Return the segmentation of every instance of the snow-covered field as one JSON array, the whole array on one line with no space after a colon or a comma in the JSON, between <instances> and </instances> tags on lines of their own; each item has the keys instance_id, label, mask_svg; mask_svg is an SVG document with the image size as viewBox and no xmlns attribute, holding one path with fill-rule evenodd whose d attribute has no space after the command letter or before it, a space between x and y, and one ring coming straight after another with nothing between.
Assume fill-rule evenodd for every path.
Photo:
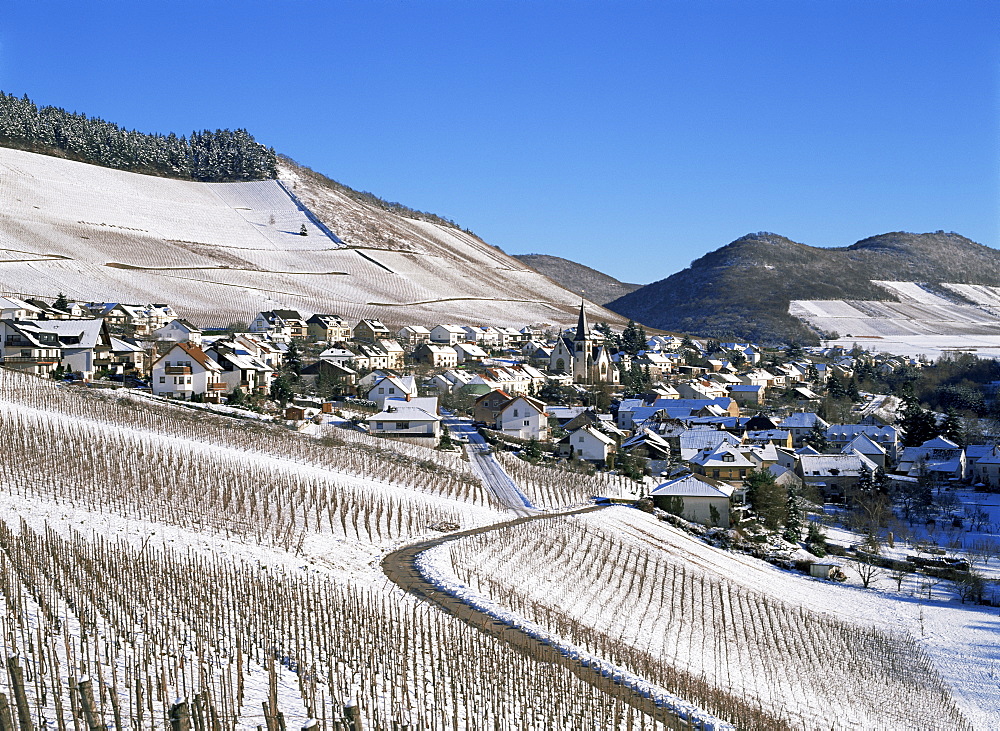
<instances>
[{"instance_id":1,"label":"snow-covered field","mask_svg":"<svg viewBox=\"0 0 1000 731\"><path fill-rule=\"evenodd\" d=\"M448 546L452 569L457 581L576 644L610 658L674 693L681 687L688 699L713 712L728 706L727 693L759 703L775 725L787 722L789 728L961 728L968 718L976 728L990 728L1000 713L997 658L988 650L1000 626L996 612L940 601L925 602L889 591L870 591L795 575L746 556L717 550L643 513L625 508L613 508L583 517L561 519L558 527L542 532L527 528L469 538Z\"/></svg>"},{"instance_id":2,"label":"snow-covered field","mask_svg":"<svg viewBox=\"0 0 1000 731\"><path fill-rule=\"evenodd\" d=\"M564 324L574 321L579 298L466 232L447 226L406 218L317 187L288 166L281 168L286 180L237 183L196 183L139 175L0 147L0 292L53 298L60 292L79 300L135 303L168 302L196 323L207 326L250 320L258 311L286 307L309 312L331 312L353 320L371 316L389 323L464 321L516 326L539 322ZM316 205L327 225L325 232L301 206L303 200ZM594 306L604 319L617 323L621 318ZM390 243L380 234L391 229Z\"/></svg>"},{"instance_id":3,"label":"snow-covered field","mask_svg":"<svg viewBox=\"0 0 1000 731\"><path fill-rule=\"evenodd\" d=\"M900 302L874 301L797 300L790 302L789 312L824 333L837 333L839 337L824 342L849 348L856 344L867 349L911 356L925 355L933 359L945 352L958 351L972 352L988 357L1000 357L1000 301L984 287L949 284L941 285L966 297L977 305L956 303L924 288L917 283L877 281L879 285L898 298Z\"/></svg>"},{"instance_id":4,"label":"snow-covered field","mask_svg":"<svg viewBox=\"0 0 1000 731\"><path fill-rule=\"evenodd\" d=\"M0 369L0 439L6 456L0 463L0 646L29 670L25 693L37 726L70 720L71 682L89 675L100 714L161 727L175 697L185 697L232 728L254 728L278 710L289 728L311 717L330 729L348 695L358 699L371 729L388 730L403 722L429 729L663 729L570 672L512 649L393 587L379 565L389 550L449 529L487 526L512 517L478 484L468 463L457 456L330 427L306 436L276 425L191 411L135 394L70 389ZM433 563L506 613L513 612L558 644L629 672L635 681L744 728L991 728L1000 711L995 611L962 606L939 591L930 601L881 583L875 592L804 578L741 555L714 549L634 509L615 507L578 517L553 517L444 544ZM512 473L537 502L554 507L581 502L585 493L628 492L626 484L509 464ZM0 691L12 696L9 681L0 676Z\"/></svg>"}]
</instances>

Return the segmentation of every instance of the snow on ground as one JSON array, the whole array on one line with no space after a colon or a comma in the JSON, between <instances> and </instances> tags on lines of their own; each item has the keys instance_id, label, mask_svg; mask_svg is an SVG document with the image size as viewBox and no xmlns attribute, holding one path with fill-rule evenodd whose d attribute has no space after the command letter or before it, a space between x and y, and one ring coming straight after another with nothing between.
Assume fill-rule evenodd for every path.
<instances>
[{"instance_id":1,"label":"snow on ground","mask_svg":"<svg viewBox=\"0 0 1000 731\"><path fill-rule=\"evenodd\" d=\"M847 568L850 583L843 585L790 572L745 555L726 552L707 545L683 532L638 511L621 508L614 508L585 516L584 520L615 529L636 542L656 546L685 557L689 565L711 575L791 604L830 615L863 626L878 626L888 630L901 630L913 637L930 655L935 665L952 688L963 710L977 728L994 728L1000 713L1000 610L961 604L952 596L926 601L909 594L917 587L904 585L904 592L892 591L895 582L880 580L877 589L862 590L858 577Z\"/></svg>"},{"instance_id":2,"label":"snow on ground","mask_svg":"<svg viewBox=\"0 0 1000 731\"><path fill-rule=\"evenodd\" d=\"M60 292L81 301L168 302L202 327L249 320L259 311L283 307L312 312L336 312L348 318L375 317L389 323L452 321L488 322L519 327L538 322L567 324L575 320L578 297L489 245L456 228L410 219L319 188L308 195L311 183L302 179L286 186L275 180L234 183L201 183L146 176L16 150L0 149L0 289L53 299ZM291 196L322 204L318 212L333 229L329 237ZM378 230L389 227L403 252L383 250ZM615 314L600 309L602 318L619 322Z\"/></svg>"},{"instance_id":3,"label":"snow on ground","mask_svg":"<svg viewBox=\"0 0 1000 731\"><path fill-rule=\"evenodd\" d=\"M913 356L923 355L933 359L948 351L974 352L985 357L1000 357L1000 309L990 288L946 284L942 285L978 303L974 305L956 303L927 290L918 283L875 281L881 286L899 298L899 302L880 301L798 300L790 302L789 313L804 320L821 332L838 334L837 338L824 341L826 345L837 345L849 348L856 344L873 351Z\"/></svg>"}]
</instances>

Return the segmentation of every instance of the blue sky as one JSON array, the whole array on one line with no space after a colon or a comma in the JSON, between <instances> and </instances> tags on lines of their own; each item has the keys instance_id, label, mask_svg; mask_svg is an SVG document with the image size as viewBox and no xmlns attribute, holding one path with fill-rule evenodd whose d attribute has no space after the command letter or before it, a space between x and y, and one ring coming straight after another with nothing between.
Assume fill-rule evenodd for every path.
<instances>
[{"instance_id":1,"label":"blue sky","mask_svg":"<svg viewBox=\"0 0 1000 731\"><path fill-rule=\"evenodd\" d=\"M12 2L0 0L0 89L151 132L246 126L259 140L347 185L453 219L509 253L548 253L575 259L627 281L644 283L667 277L701 255L751 231L769 230L808 244L837 247L886 231L955 231L1000 249L1000 3L959 0L890 2L711 2L547 2L543 0L347 2Z\"/></svg>"}]
</instances>

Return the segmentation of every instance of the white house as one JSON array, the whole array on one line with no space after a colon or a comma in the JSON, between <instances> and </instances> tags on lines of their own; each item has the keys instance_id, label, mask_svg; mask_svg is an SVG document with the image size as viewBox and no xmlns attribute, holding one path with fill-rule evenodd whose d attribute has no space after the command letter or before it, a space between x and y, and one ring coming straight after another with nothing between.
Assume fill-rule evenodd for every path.
<instances>
[{"instance_id":1,"label":"white house","mask_svg":"<svg viewBox=\"0 0 1000 731\"><path fill-rule=\"evenodd\" d=\"M410 401L418 395L416 380L413 376L384 376L375 382L369 389L366 395L367 399L376 402L380 408L384 409L388 400Z\"/></svg>"},{"instance_id":2,"label":"white house","mask_svg":"<svg viewBox=\"0 0 1000 731\"><path fill-rule=\"evenodd\" d=\"M174 319L162 327L153 331L152 336L158 340L166 340L178 342L188 342L201 346L203 334L201 330L186 320L182 319Z\"/></svg>"},{"instance_id":3,"label":"white house","mask_svg":"<svg viewBox=\"0 0 1000 731\"><path fill-rule=\"evenodd\" d=\"M453 346L459 363L472 362L484 362L489 356L479 345L467 342L460 342Z\"/></svg>"},{"instance_id":4,"label":"white house","mask_svg":"<svg viewBox=\"0 0 1000 731\"><path fill-rule=\"evenodd\" d=\"M457 353L453 347L445 345L430 343L422 343L415 348L413 355L413 359L418 362L427 364L436 368L454 368L458 363L458 357Z\"/></svg>"},{"instance_id":5,"label":"white house","mask_svg":"<svg viewBox=\"0 0 1000 731\"><path fill-rule=\"evenodd\" d=\"M522 439L535 439L539 441L547 441L549 437L549 430L548 417L545 404L528 396L521 395L513 398L500 408L497 415L496 428L506 435Z\"/></svg>"},{"instance_id":6,"label":"white house","mask_svg":"<svg viewBox=\"0 0 1000 731\"><path fill-rule=\"evenodd\" d=\"M458 343L466 341L467 333L462 327L452 324L440 324L431 329L430 334L430 340L434 343L453 346Z\"/></svg>"},{"instance_id":7,"label":"white house","mask_svg":"<svg viewBox=\"0 0 1000 731\"><path fill-rule=\"evenodd\" d=\"M227 389L227 385L221 379L222 368L199 347L188 343L178 343L153 363L152 374L152 390L154 394L186 399L196 394L216 397Z\"/></svg>"},{"instance_id":8,"label":"white house","mask_svg":"<svg viewBox=\"0 0 1000 731\"><path fill-rule=\"evenodd\" d=\"M587 425L570 433L560 441L560 454L566 453L566 456L575 456L580 459L590 461L606 463L610 455L616 452L617 446L615 440L592 425Z\"/></svg>"},{"instance_id":9,"label":"white house","mask_svg":"<svg viewBox=\"0 0 1000 731\"><path fill-rule=\"evenodd\" d=\"M696 474L688 474L662 484L649 493L655 507L674 513L689 521L726 528L730 527L730 499L734 492L733 486L719 480Z\"/></svg>"},{"instance_id":10,"label":"white house","mask_svg":"<svg viewBox=\"0 0 1000 731\"><path fill-rule=\"evenodd\" d=\"M410 437L437 439L441 432L441 420L437 413L437 399L424 397L409 401L401 400L385 400L381 412L366 419L371 434L383 436Z\"/></svg>"},{"instance_id":11,"label":"white house","mask_svg":"<svg viewBox=\"0 0 1000 731\"><path fill-rule=\"evenodd\" d=\"M431 333L429 329L421 325L407 325L399 329L396 334L397 340L401 343L413 346L429 342L431 338Z\"/></svg>"}]
</instances>

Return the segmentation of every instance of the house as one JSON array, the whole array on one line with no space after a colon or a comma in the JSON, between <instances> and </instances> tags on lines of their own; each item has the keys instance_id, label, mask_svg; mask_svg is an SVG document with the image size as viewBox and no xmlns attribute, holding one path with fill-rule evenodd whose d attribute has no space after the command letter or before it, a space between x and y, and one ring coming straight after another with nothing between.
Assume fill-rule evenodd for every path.
<instances>
[{"instance_id":1,"label":"house","mask_svg":"<svg viewBox=\"0 0 1000 731\"><path fill-rule=\"evenodd\" d=\"M308 333L308 327L302 315L296 310L278 309L259 313L250 324L248 330L252 333L269 333L283 336L289 338L305 338Z\"/></svg>"},{"instance_id":2,"label":"house","mask_svg":"<svg viewBox=\"0 0 1000 731\"><path fill-rule=\"evenodd\" d=\"M875 442L885 448L888 460L894 465L899 457L898 430L892 426L885 426L858 424L833 424L828 427L826 435L831 448L842 449L860 434L865 434Z\"/></svg>"},{"instance_id":3,"label":"house","mask_svg":"<svg viewBox=\"0 0 1000 731\"><path fill-rule=\"evenodd\" d=\"M404 345L413 346L417 346L421 344L430 342L431 337L431 333L429 329L421 325L407 325L397 330L396 337L397 341Z\"/></svg>"},{"instance_id":4,"label":"house","mask_svg":"<svg viewBox=\"0 0 1000 731\"><path fill-rule=\"evenodd\" d=\"M354 361L356 366L359 370L372 369L389 369L391 359L390 354L374 343L362 342L355 342L353 347L356 354ZM368 365L362 365L363 362Z\"/></svg>"},{"instance_id":5,"label":"house","mask_svg":"<svg viewBox=\"0 0 1000 731\"><path fill-rule=\"evenodd\" d=\"M499 408L495 428L506 435L522 439L534 439L538 441L547 441L549 437L549 431L548 416L545 404L533 398L523 395L512 398Z\"/></svg>"},{"instance_id":6,"label":"house","mask_svg":"<svg viewBox=\"0 0 1000 731\"><path fill-rule=\"evenodd\" d=\"M152 369L152 390L154 394L175 398L187 399L196 394L216 399L227 389L227 384L221 380L222 367L198 346L187 343L177 343L154 363Z\"/></svg>"},{"instance_id":7,"label":"house","mask_svg":"<svg viewBox=\"0 0 1000 731\"><path fill-rule=\"evenodd\" d=\"M217 341L205 351L210 358L217 363L220 369L218 380L225 385L225 391L230 393L238 388L247 393L268 391L276 370L270 366L236 341Z\"/></svg>"},{"instance_id":8,"label":"house","mask_svg":"<svg viewBox=\"0 0 1000 731\"><path fill-rule=\"evenodd\" d=\"M878 465L860 453L831 455L821 454L811 454L800 450L796 467L796 472L805 485L819 491L826 502L844 503L858 483L862 473L874 474Z\"/></svg>"},{"instance_id":9,"label":"house","mask_svg":"<svg viewBox=\"0 0 1000 731\"><path fill-rule=\"evenodd\" d=\"M887 462L887 451L885 447L875 442L866 433L862 433L844 447L842 451L845 454L849 454L855 451L867 457L884 470L888 467Z\"/></svg>"},{"instance_id":10,"label":"house","mask_svg":"<svg viewBox=\"0 0 1000 731\"><path fill-rule=\"evenodd\" d=\"M5 319L0 321L0 334L2 334L2 365L7 368L37 375L48 375L60 365L62 354L62 348L57 333L42 327L35 320L23 320Z\"/></svg>"},{"instance_id":11,"label":"house","mask_svg":"<svg viewBox=\"0 0 1000 731\"><path fill-rule=\"evenodd\" d=\"M38 310L37 318L41 319L70 319L69 311L61 310L41 299L28 297L23 300L22 302ZM2 306L0 306L0 318L5 317ZM4 300L9 300L9 298L0 298L0 303Z\"/></svg>"},{"instance_id":12,"label":"house","mask_svg":"<svg viewBox=\"0 0 1000 731\"><path fill-rule=\"evenodd\" d=\"M549 363L549 372L569 374L574 382L591 384L596 383L614 384L620 381L620 373L604 344L604 337L590 329L585 311L584 303L581 303L576 330L572 338L560 337L552 351Z\"/></svg>"},{"instance_id":13,"label":"house","mask_svg":"<svg viewBox=\"0 0 1000 731\"><path fill-rule=\"evenodd\" d=\"M727 388L722 385L706 379L677 383L675 387L681 399L700 400L712 400L730 396Z\"/></svg>"},{"instance_id":14,"label":"house","mask_svg":"<svg viewBox=\"0 0 1000 731\"><path fill-rule=\"evenodd\" d=\"M124 338L109 336L109 348L105 351L107 360L100 359L101 349L97 350L96 364L116 374L133 373L145 373L146 353L144 348L134 341ZM63 347L64 361L67 354L67 348Z\"/></svg>"},{"instance_id":15,"label":"house","mask_svg":"<svg viewBox=\"0 0 1000 731\"><path fill-rule=\"evenodd\" d=\"M387 400L394 400L409 401L418 396L418 391L416 380L413 376L384 376L376 381L368 390L365 397L369 400L374 402L384 410Z\"/></svg>"},{"instance_id":16,"label":"house","mask_svg":"<svg viewBox=\"0 0 1000 731\"><path fill-rule=\"evenodd\" d=\"M725 430L710 428L697 428L695 429L686 429L676 437L677 446L681 459L689 460L706 450L712 451L722 444L726 444L737 448L740 444L740 438Z\"/></svg>"},{"instance_id":17,"label":"house","mask_svg":"<svg viewBox=\"0 0 1000 731\"><path fill-rule=\"evenodd\" d=\"M441 394L450 394L454 393L471 382L475 376L467 371L450 370L445 371L430 378L426 383L427 387L432 389ZM434 346L437 347L446 347L444 346Z\"/></svg>"},{"instance_id":18,"label":"house","mask_svg":"<svg viewBox=\"0 0 1000 731\"><path fill-rule=\"evenodd\" d=\"M312 340L334 343L350 340L352 336L352 329L341 316L330 314L314 314L305 321L307 328L307 336Z\"/></svg>"},{"instance_id":19,"label":"house","mask_svg":"<svg viewBox=\"0 0 1000 731\"><path fill-rule=\"evenodd\" d=\"M337 396L342 396L348 393L353 393L353 387L357 384L358 374L354 369L341 364L321 359L302 368L300 372L300 377L312 380L323 392Z\"/></svg>"},{"instance_id":20,"label":"house","mask_svg":"<svg viewBox=\"0 0 1000 731\"><path fill-rule=\"evenodd\" d=\"M724 528L730 528L730 504L734 489L730 484L698 474L689 474L661 484L649 493L655 507L677 515L691 522Z\"/></svg>"},{"instance_id":21,"label":"house","mask_svg":"<svg viewBox=\"0 0 1000 731\"><path fill-rule=\"evenodd\" d=\"M370 434L389 437L412 437L436 441L441 435L441 419L437 414L437 398L422 398L410 401L386 400L381 412L366 419Z\"/></svg>"},{"instance_id":22,"label":"house","mask_svg":"<svg viewBox=\"0 0 1000 731\"><path fill-rule=\"evenodd\" d=\"M371 366L367 358L366 358L342 343L337 344L320 352L319 359L349 367L358 370L369 370Z\"/></svg>"},{"instance_id":23,"label":"house","mask_svg":"<svg viewBox=\"0 0 1000 731\"><path fill-rule=\"evenodd\" d=\"M494 390L477 398L475 402L473 415L474 421L489 425L491 428L495 425L501 408L511 401L512 396L503 390Z\"/></svg>"},{"instance_id":24,"label":"house","mask_svg":"<svg viewBox=\"0 0 1000 731\"><path fill-rule=\"evenodd\" d=\"M203 334L202 330L184 319L177 318L172 320L165 325L153 331L152 336L158 340L162 340L180 342L189 342L199 346L202 344Z\"/></svg>"},{"instance_id":25,"label":"house","mask_svg":"<svg viewBox=\"0 0 1000 731\"><path fill-rule=\"evenodd\" d=\"M791 449L793 445L793 441L790 433L779 429L766 429L764 430L749 430L745 433L744 438L745 443L753 445L760 445L771 444Z\"/></svg>"},{"instance_id":26,"label":"house","mask_svg":"<svg viewBox=\"0 0 1000 731\"><path fill-rule=\"evenodd\" d=\"M422 343L416 347L412 356L414 361L426 364L436 368L455 368L458 363L458 356L456 350L451 346L432 343Z\"/></svg>"},{"instance_id":27,"label":"house","mask_svg":"<svg viewBox=\"0 0 1000 731\"><path fill-rule=\"evenodd\" d=\"M397 370L403 368L405 363L405 351L401 345L395 340L390 340L384 339L376 342L374 346L387 354L387 368Z\"/></svg>"},{"instance_id":28,"label":"house","mask_svg":"<svg viewBox=\"0 0 1000 731\"><path fill-rule=\"evenodd\" d=\"M671 456L677 452L667 439L649 429L642 429L621 443L620 451L648 460L650 469L653 474L658 474L668 470L671 464Z\"/></svg>"},{"instance_id":29,"label":"house","mask_svg":"<svg viewBox=\"0 0 1000 731\"><path fill-rule=\"evenodd\" d=\"M617 452L617 443L615 439L601 431L593 425L587 425L572 431L560 440L557 445L559 455L568 458L576 457L580 459L604 464L608 462L608 457Z\"/></svg>"},{"instance_id":30,"label":"house","mask_svg":"<svg viewBox=\"0 0 1000 731\"><path fill-rule=\"evenodd\" d=\"M722 443L713 449L707 448L687 460L694 472L717 480L721 480L741 486L749 471L756 467L756 463L750 459L738 448L726 443Z\"/></svg>"},{"instance_id":31,"label":"house","mask_svg":"<svg viewBox=\"0 0 1000 731\"><path fill-rule=\"evenodd\" d=\"M801 447L804 443L805 438L811 433L816 425L825 431L831 426L816 414L812 412L794 412L782 420L777 426L781 429L790 432L792 436L792 446L796 448Z\"/></svg>"},{"instance_id":32,"label":"house","mask_svg":"<svg viewBox=\"0 0 1000 731\"><path fill-rule=\"evenodd\" d=\"M489 358L489 355L477 344L466 342L460 342L453 346L459 363L471 362L480 363Z\"/></svg>"},{"instance_id":33,"label":"house","mask_svg":"<svg viewBox=\"0 0 1000 731\"><path fill-rule=\"evenodd\" d=\"M1000 447L996 446L992 446L987 449L985 453L978 457L972 466L974 482L983 486L988 490L995 491L1000 487Z\"/></svg>"},{"instance_id":34,"label":"house","mask_svg":"<svg viewBox=\"0 0 1000 731\"><path fill-rule=\"evenodd\" d=\"M430 334L430 338L431 342L449 346L453 346L461 342L466 342L467 333L462 327L452 324L440 324L431 329Z\"/></svg>"},{"instance_id":35,"label":"house","mask_svg":"<svg viewBox=\"0 0 1000 731\"><path fill-rule=\"evenodd\" d=\"M392 335L388 328L380 321L376 319L363 319L354 327L353 338L356 342L373 344L379 340L386 340L391 339Z\"/></svg>"},{"instance_id":36,"label":"house","mask_svg":"<svg viewBox=\"0 0 1000 731\"><path fill-rule=\"evenodd\" d=\"M960 480L966 478L967 462L965 452L961 446L943 436L939 436L924 442L918 447L909 447L904 449L896 469L896 473L917 477L926 473L936 481Z\"/></svg>"},{"instance_id":37,"label":"house","mask_svg":"<svg viewBox=\"0 0 1000 731\"><path fill-rule=\"evenodd\" d=\"M764 401L765 387L761 385L750 385L740 384L731 386L729 390L730 395L740 404L759 404Z\"/></svg>"}]
</instances>

